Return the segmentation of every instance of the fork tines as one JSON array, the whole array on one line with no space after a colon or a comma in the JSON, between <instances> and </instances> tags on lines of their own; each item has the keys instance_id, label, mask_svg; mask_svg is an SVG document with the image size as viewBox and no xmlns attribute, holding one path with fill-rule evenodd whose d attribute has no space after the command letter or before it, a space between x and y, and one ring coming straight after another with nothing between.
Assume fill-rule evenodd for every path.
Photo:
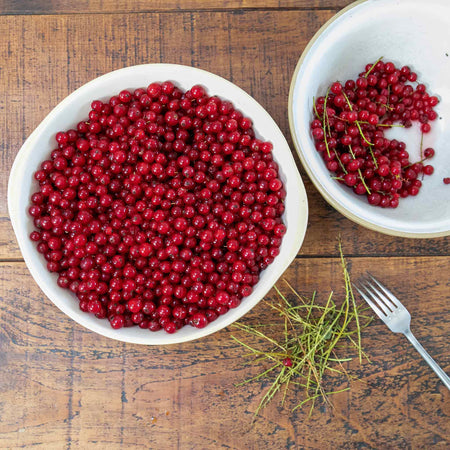
<instances>
[{"instance_id":1,"label":"fork tines","mask_svg":"<svg viewBox=\"0 0 450 450\"><path fill-rule=\"evenodd\" d=\"M411 316L408 311L396 297L370 274L366 273L364 277L360 278L358 285L355 285L355 288L366 302L368 303L373 310L392 332L397 333L403 333L443 382L448 389L450 389L450 378L439 366L420 344L411 332L410 327Z\"/></svg>"},{"instance_id":2,"label":"fork tines","mask_svg":"<svg viewBox=\"0 0 450 450\"><path fill-rule=\"evenodd\" d=\"M399 300L385 287L379 282L368 272L364 277L360 278L359 285L355 285L356 289L364 299L371 307L380 319L384 319L398 308L403 308L403 306Z\"/></svg>"}]
</instances>

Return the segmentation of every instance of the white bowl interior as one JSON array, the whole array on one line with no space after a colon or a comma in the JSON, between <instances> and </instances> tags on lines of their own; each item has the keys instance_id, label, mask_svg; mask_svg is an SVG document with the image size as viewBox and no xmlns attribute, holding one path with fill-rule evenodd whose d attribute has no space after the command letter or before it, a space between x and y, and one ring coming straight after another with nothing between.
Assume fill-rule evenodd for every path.
<instances>
[{"instance_id":1,"label":"white bowl interior","mask_svg":"<svg viewBox=\"0 0 450 450\"><path fill-rule=\"evenodd\" d=\"M290 98L290 113L291 131L300 157L313 182L326 199L344 215L370 228L390 234L414 237L440 236L450 233L450 186L443 184L443 177L450 177L450 153L447 148L450 137L450 28L450 3L446 0L431 0L424 2L420 0L369 0L351 6L335 17L319 31L300 61L292 82ZM432 123L432 132L424 136L423 148L434 147L437 155L429 162L435 167L434 175L425 177L419 196L401 199L398 209L384 209L368 205L366 198L355 194L352 190L332 180L319 154L315 149L309 127L312 117L313 97L324 95L328 86L336 80L356 79L359 72L363 71L366 64L380 59L393 61L397 66L407 65L417 72L419 81L427 85L427 91L438 96L440 102L436 108L439 118ZM386 133L387 138L396 138L405 142L412 161L420 160L420 127L416 124L410 129L395 128Z\"/></svg>"},{"instance_id":2,"label":"white bowl interior","mask_svg":"<svg viewBox=\"0 0 450 450\"><path fill-rule=\"evenodd\" d=\"M24 143L15 160L10 174L8 190L8 205L13 227L25 261L32 275L45 294L64 312L77 322L91 330L108 337L134 343L159 345L189 341L212 333L232 323L247 312L262 299L296 256L303 240L306 229L308 212L306 192L285 138L274 121L261 105L241 89L225 79L205 71L186 66L167 64L150 64L121 69L102 76L84 85L61 102L43 121ZM33 227L32 221L27 212L31 193L38 187L32 176L42 161L48 158L54 146L54 136L58 131L72 128L88 114L92 100L109 98L123 89L134 89L147 86L150 82L171 80L185 90L198 83L206 87L210 95L217 95L233 102L234 106L253 120L255 132L262 138L274 144L274 159L280 164L280 174L287 191L284 219L287 229L278 257L263 273L252 294L243 300L240 306L223 315L203 329L196 329L188 325L174 334L168 334L162 330L154 333L135 327L113 330L107 320L101 320L79 310L78 302L70 291L60 288L56 283L57 275L47 272L45 259L36 250L35 245L28 239Z\"/></svg>"}]
</instances>

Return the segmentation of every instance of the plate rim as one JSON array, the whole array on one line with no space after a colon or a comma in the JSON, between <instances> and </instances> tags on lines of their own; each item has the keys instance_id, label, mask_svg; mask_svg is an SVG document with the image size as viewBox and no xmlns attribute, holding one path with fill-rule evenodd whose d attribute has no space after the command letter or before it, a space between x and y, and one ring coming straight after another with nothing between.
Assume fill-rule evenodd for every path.
<instances>
[{"instance_id":1,"label":"plate rim","mask_svg":"<svg viewBox=\"0 0 450 450\"><path fill-rule=\"evenodd\" d=\"M26 265L38 287L58 309L79 325L89 330L109 338L134 344L149 345L170 345L197 340L221 330L240 319L258 304L265 297L295 258L304 241L308 225L309 211L307 193L301 176L296 165L289 143L275 120L263 106L252 96L243 89L228 79L203 69L185 65L165 63L151 63L123 67L98 76L85 83L70 93L54 106L30 134L24 142L15 157L9 173L7 196L8 211L16 238ZM21 168L27 148L34 146L36 140L62 108L81 90L89 86L120 72L125 73L142 67L177 68L200 73L234 87L248 100L260 109L274 125L274 133L281 138L286 155L291 158L294 164L296 175L292 183L296 186L298 198L299 212L298 228L293 231L293 239L290 243L290 250L285 256L285 260L278 261L279 267L273 280L263 290L258 301L246 305L244 301L239 307L240 313L237 318L230 318L218 327L216 321L203 329L196 329L196 336L178 334L157 336L153 334L146 336L133 336L123 335L119 330L115 330L104 327L99 323L84 320L84 313L79 314L65 303L65 299L57 300L57 296L53 290L57 286L51 286L46 282L42 280L38 272L41 269L34 260L35 255L31 255L22 240L22 226L20 222L20 216L19 205L15 204L16 197L21 197L14 187L15 179L22 172Z\"/></svg>"}]
</instances>

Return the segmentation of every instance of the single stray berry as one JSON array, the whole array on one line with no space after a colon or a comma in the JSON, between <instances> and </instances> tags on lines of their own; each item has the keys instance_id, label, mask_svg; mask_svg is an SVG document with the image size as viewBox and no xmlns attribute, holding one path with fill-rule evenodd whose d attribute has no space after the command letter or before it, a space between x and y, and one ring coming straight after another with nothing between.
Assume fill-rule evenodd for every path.
<instances>
[{"instance_id":1,"label":"single stray berry","mask_svg":"<svg viewBox=\"0 0 450 450\"><path fill-rule=\"evenodd\" d=\"M293 363L291 359L291 358L288 357L284 359L283 360L282 362L284 366L288 367L292 367Z\"/></svg>"}]
</instances>

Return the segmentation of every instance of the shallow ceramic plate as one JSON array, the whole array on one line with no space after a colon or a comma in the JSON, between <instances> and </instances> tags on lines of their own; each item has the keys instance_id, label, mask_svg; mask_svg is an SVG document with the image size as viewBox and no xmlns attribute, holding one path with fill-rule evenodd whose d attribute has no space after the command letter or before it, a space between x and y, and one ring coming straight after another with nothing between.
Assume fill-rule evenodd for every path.
<instances>
[{"instance_id":1,"label":"shallow ceramic plate","mask_svg":"<svg viewBox=\"0 0 450 450\"><path fill-rule=\"evenodd\" d=\"M223 78L202 70L185 66L166 64L150 64L130 67L109 73L84 85L61 102L41 123L22 146L15 160L10 174L8 190L8 205L13 227L25 261L32 275L45 294L64 312L80 324L100 334L115 339L134 343L160 345L188 341L210 334L227 326L242 316L258 303L275 283L295 257L302 243L307 226L308 210L306 193L286 139L274 121L261 105L241 89ZM79 310L78 302L71 292L57 286L56 275L48 272L45 261L28 237L33 228L31 219L27 213L30 195L38 187L32 175L43 160L48 158L54 146L54 136L58 131L72 128L88 114L92 100L97 99L105 100L123 89L134 89L146 86L152 82L170 80L185 90L198 83L206 87L209 95L217 95L232 101L235 107L253 120L255 132L260 138L272 142L274 159L279 163L281 176L287 192L284 219L287 229L279 254L271 265L261 274L261 278L251 295L243 300L240 306L231 310L203 329L186 326L174 334L168 334L162 330L155 333L135 327L113 330L107 320L101 320Z\"/></svg>"},{"instance_id":2,"label":"shallow ceramic plate","mask_svg":"<svg viewBox=\"0 0 450 450\"><path fill-rule=\"evenodd\" d=\"M354 3L337 14L318 31L304 51L298 63L292 80L289 98L289 117L291 132L300 159L314 184L328 202L346 217L368 228L391 235L420 238L450 235L450 185L443 184L443 178L450 176L450 0L368 0ZM401 199L398 209L386 209L370 206L365 197L354 194L352 190L331 179L330 174L314 146L309 127L312 116L313 97L324 95L328 86L335 80L355 79L368 63L376 61L380 57L399 66L408 65L418 73L419 80L427 86L427 90L440 98L440 104L435 108L440 118L432 123L433 131L424 136L424 147L435 147L436 155L430 162L435 168L434 174L426 178L418 196ZM395 138L405 141L412 160L420 160L420 128L415 125L409 129L392 129L385 135L389 138Z\"/></svg>"}]
</instances>

